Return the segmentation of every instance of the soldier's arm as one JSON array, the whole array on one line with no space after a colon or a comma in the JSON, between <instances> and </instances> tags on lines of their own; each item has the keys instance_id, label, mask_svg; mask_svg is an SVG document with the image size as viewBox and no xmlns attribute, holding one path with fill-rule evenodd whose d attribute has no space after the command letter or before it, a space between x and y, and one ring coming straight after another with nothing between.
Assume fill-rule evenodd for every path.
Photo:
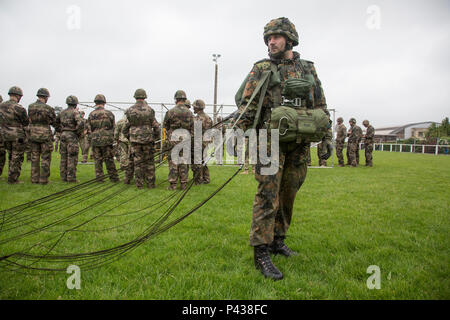
<instances>
[{"instance_id":1,"label":"soldier's arm","mask_svg":"<svg viewBox=\"0 0 450 320\"><path fill-rule=\"evenodd\" d=\"M373 127L369 127L366 134L366 138L371 139L375 138L374 137L375 131Z\"/></svg>"},{"instance_id":2,"label":"soldier's arm","mask_svg":"<svg viewBox=\"0 0 450 320\"><path fill-rule=\"evenodd\" d=\"M26 109L19 105L18 111L19 117L21 123L24 127L28 126L30 122L27 113Z\"/></svg>"},{"instance_id":3,"label":"soldier's arm","mask_svg":"<svg viewBox=\"0 0 450 320\"><path fill-rule=\"evenodd\" d=\"M121 129L122 130L122 134L128 139L129 139L129 130L131 126L129 120L128 122L128 118L127 117Z\"/></svg>"},{"instance_id":4,"label":"soldier's arm","mask_svg":"<svg viewBox=\"0 0 450 320\"><path fill-rule=\"evenodd\" d=\"M238 127L245 131L253 125L257 111L257 102L254 101L259 101L259 94L257 94L255 98L244 112L245 107L248 103L262 75L262 71L258 68L259 67L255 64L249 74L248 79L245 85L241 104L238 109L240 114L243 114L236 125Z\"/></svg>"},{"instance_id":5,"label":"soldier's arm","mask_svg":"<svg viewBox=\"0 0 450 320\"><path fill-rule=\"evenodd\" d=\"M315 84L313 88L313 98L314 96L313 102L313 106L314 108L318 108L327 109L327 106L325 97L321 82L317 74L317 72L313 62L308 62L309 67L310 71L314 78Z\"/></svg>"},{"instance_id":6,"label":"soldier's arm","mask_svg":"<svg viewBox=\"0 0 450 320\"><path fill-rule=\"evenodd\" d=\"M122 127L121 122L120 124L120 120L119 123L115 126L114 131L114 140L119 140L119 133Z\"/></svg>"}]
</instances>

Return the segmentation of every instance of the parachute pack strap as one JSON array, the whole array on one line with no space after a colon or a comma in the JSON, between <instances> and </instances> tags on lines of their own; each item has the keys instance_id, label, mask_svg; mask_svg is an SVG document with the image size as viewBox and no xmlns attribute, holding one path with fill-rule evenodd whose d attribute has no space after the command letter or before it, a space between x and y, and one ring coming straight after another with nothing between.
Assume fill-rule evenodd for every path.
<instances>
[{"instance_id":1,"label":"parachute pack strap","mask_svg":"<svg viewBox=\"0 0 450 320\"><path fill-rule=\"evenodd\" d=\"M257 107L257 112L255 116L254 122L252 128L255 129L259 121L260 116L264 99L268 86L270 80L270 76L271 72L267 72L266 75L267 75L264 81L261 80L261 82L263 82L260 95L259 100Z\"/></svg>"},{"instance_id":2,"label":"parachute pack strap","mask_svg":"<svg viewBox=\"0 0 450 320\"><path fill-rule=\"evenodd\" d=\"M273 88L273 96L272 94L274 101L274 107L281 105L282 101L281 91L281 87L279 86L277 86ZM272 62L270 62L270 69L272 74L274 75L278 73L278 68L276 64Z\"/></svg>"},{"instance_id":3,"label":"parachute pack strap","mask_svg":"<svg viewBox=\"0 0 450 320\"><path fill-rule=\"evenodd\" d=\"M264 92L261 91L260 102L258 105L257 117L259 115L262 104L262 102L264 98L270 78L271 71L267 70L263 72L262 76L255 89L251 97L246 105L235 122L235 124L238 123L238 122L249 106L253 101L257 94L261 89L264 84ZM255 116L255 121L252 128L256 128L257 119Z\"/></svg>"}]
</instances>

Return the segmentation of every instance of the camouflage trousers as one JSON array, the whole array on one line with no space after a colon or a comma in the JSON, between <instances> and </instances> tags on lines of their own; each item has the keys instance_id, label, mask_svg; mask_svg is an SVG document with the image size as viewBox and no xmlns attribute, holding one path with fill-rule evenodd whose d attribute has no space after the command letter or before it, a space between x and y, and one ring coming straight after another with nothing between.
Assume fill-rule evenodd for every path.
<instances>
[{"instance_id":1,"label":"camouflage trousers","mask_svg":"<svg viewBox=\"0 0 450 320\"><path fill-rule=\"evenodd\" d=\"M357 166L358 162L357 161L357 153L358 155L358 160L359 158L359 153L358 144L355 142L349 142L347 146L347 151L348 165Z\"/></svg>"},{"instance_id":2,"label":"camouflage trousers","mask_svg":"<svg viewBox=\"0 0 450 320\"><path fill-rule=\"evenodd\" d=\"M28 140L27 139L25 150L26 157L26 161L29 162L31 161L31 142Z\"/></svg>"},{"instance_id":3,"label":"camouflage trousers","mask_svg":"<svg viewBox=\"0 0 450 320\"><path fill-rule=\"evenodd\" d=\"M118 148L119 156L120 168L127 168L129 165L132 159L131 158L131 151L128 143L122 141L118 143Z\"/></svg>"},{"instance_id":4,"label":"camouflage trousers","mask_svg":"<svg viewBox=\"0 0 450 320\"><path fill-rule=\"evenodd\" d=\"M307 165L310 166L311 166L311 155L309 146L307 152L306 157Z\"/></svg>"},{"instance_id":5,"label":"camouflage trousers","mask_svg":"<svg viewBox=\"0 0 450 320\"><path fill-rule=\"evenodd\" d=\"M31 183L48 183L48 179L50 175L51 156L53 149L53 144L51 140L46 142L31 142Z\"/></svg>"},{"instance_id":6,"label":"camouflage trousers","mask_svg":"<svg viewBox=\"0 0 450 320\"><path fill-rule=\"evenodd\" d=\"M344 145L346 143L342 142L336 142L336 157L337 155L339 165L343 165L345 164L344 159L343 153Z\"/></svg>"},{"instance_id":7,"label":"camouflage trousers","mask_svg":"<svg viewBox=\"0 0 450 320\"><path fill-rule=\"evenodd\" d=\"M171 186L175 185L176 186L178 182L179 179L180 181L181 185L185 185L187 183L189 174L189 165L187 164L176 164L172 161L170 155L169 158L169 171L168 180Z\"/></svg>"},{"instance_id":8,"label":"camouflage trousers","mask_svg":"<svg viewBox=\"0 0 450 320\"><path fill-rule=\"evenodd\" d=\"M82 156L82 161L83 163L87 162L89 154L89 147L90 147L87 135L83 136L85 137L81 137L79 142L81 150Z\"/></svg>"},{"instance_id":9,"label":"camouflage trousers","mask_svg":"<svg viewBox=\"0 0 450 320\"><path fill-rule=\"evenodd\" d=\"M253 204L252 223L249 237L251 246L255 246L272 243L274 237L284 239L290 225L293 211L293 205L297 193L306 178L307 170L307 155L309 148L309 144L298 144L292 143L288 144L280 144L279 169L276 174L270 175L261 175L262 164L256 164L255 177L258 183L257 193L256 193Z\"/></svg>"},{"instance_id":10,"label":"camouflage trousers","mask_svg":"<svg viewBox=\"0 0 450 320\"><path fill-rule=\"evenodd\" d=\"M107 146L93 146L93 150L95 165L95 172L97 180L104 182L103 162L104 162L111 181L115 182L119 181L117 172L114 161L113 146L109 145Z\"/></svg>"},{"instance_id":11,"label":"camouflage trousers","mask_svg":"<svg viewBox=\"0 0 450 320\"><path fill-rule=\"evenodd\" d=\"M61 156L60 165L60 176L63 181L72 182L76 182L76 175L78 159L79 149L78 140L68 140L62 141L61 139L59 147L59 151Z\"/></svg>"},{"instance_id":12,"label":"camouflage trousers","mask_svg":"<svg viewBox=\"0 0 450 320\"><path fill-rule=\"evenodd\" d=\"M205 165L201 164L192 164L192 169L194 181L195 184L200 184L204 183L205 184L209 184L210 182L210 178L209 169L205 163ZM207 145L204 145L202 151L203 155L205 150L206 146ZM193 156L192 159L194 159Z\"/></svg>"},{"instance_id":13,"label":"camouflage trousers","mask_svg":"<svg viewBox=\"0 0 450 320\"><path fill-rule=\"evenodd\" d=\"M372 151L373 153L373 144L371 143L364 145L365 152L365 156L366 166L372 166L373 164Z\"/></svg>"},{"instance_id":14,"label":"camouflage trousers","mask_svg":"<svg viewBox=\"0 0 450 320\"><path fill-rule=\"evenodd\" d=\"M126 178L131 180L132 176L132 171L134 167L134 170L136 185L139 188L143 188L146 181L148 187L153 187L155 184L155 175L154 152L154 147L153 143L145 144L131 143L130 148L130 158L129 165L126 171Z\"/></svg>"},{"instance_id":15,"label":"camouflage trousers","mask_svg":"<svg viewBox=\"0 0 450 320\"><path fill-rule=\"evenodd\" d=\"M9 155L9 163L8 182L13 183L17 182L20 176L22 164L24 160L25 144L14 141L5 141L4 144L5 151L7 151ZM6 158L6 152L5 155Z\"/></svg>"},{"instance_id":16,"label":"camouflage trousers","mask_svg":"<svg viewBox=\"0 0 450 320\"><path fill-rule=\"evenodd\" d=\"M318 162L319 166L326 166L327 164L326 160L322 159L322 158L327 152L326 144L322 142L320 142L317 146L317 150Z\"/></svg>"}]
</instances>

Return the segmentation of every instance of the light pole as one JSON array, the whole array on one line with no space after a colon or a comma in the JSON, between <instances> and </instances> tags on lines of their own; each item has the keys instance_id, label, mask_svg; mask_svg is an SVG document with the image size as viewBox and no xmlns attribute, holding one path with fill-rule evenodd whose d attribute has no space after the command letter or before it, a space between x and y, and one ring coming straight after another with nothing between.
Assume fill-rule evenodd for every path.
<instances>
[{"instance_id":1,"label":"light pole","mask_svg":"<svg viewBox=\"0 0 450 320\"><path fill-rule=\"evenodd\" d=\"M215 73L214 92L214 97L213 116L213 122L216 123L217 123L217 89L218 71L218 67L217 60L222 56L219 54L213 54L213 60L215 63Z\"/></svg>"}]
</instances>

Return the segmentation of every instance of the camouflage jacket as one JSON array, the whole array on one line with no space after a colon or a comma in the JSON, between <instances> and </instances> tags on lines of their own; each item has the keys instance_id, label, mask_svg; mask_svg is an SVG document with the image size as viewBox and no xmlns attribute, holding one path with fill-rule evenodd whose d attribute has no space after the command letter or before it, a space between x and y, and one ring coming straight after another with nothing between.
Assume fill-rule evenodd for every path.
<instances>
[{"instance_id":1,"label":"camouflage jacket","mask_svg":"<svg viewBox=\"0 0 450 320\"><path fill-rule=\"evenodd\" d=\"M206 130L212 128L213 124L213 122L211 118L203 111L199 111L196 116L195 115L194 121L201 121L202 123L202 134L204 134Z\"/></svg>"},{"instance_id":2,"label":"camouflage jacket","mask_svg":"<svg viewBox=\"0 0 450 320\"><path fill-rule=\"evenodd\" d=\"M373 126L369 125L368 125L365 136L364 137L365 141L364 139L365 144L373 144L374 140L375 130Z\"/></svg>"},{"instance_id":3,"label":"camouflage jacket","mask_svg":"<svg viewBox=\"0 0 450 320\"><path fill-rule=\"evenodd\" d=\"M54 109L50 106L38 100L34 103L28 106L28 110L29 120L30 124L29 125L30 133L29 140L33 142L47 142L53 140L53 135L50 126L52 126L56 129L57 126L56 121L56 115Z\"/></svg>"},{"instance_id":4,"label":"camouflage jacket","mask_svg":"<svg viewBox=\"0 0 450 320\"><path fill-rule=\"evenodd\" d=\"M135 105L131 106L125 113L127 120L122 130L124 135L128 138L131 143L146 144L154 141L158 137L160 128L159 124L156 120L155 115L155 111L144 101L137 101Z\"/></svg>"},{"instance_id":5,"label":"camouflage jacket","mask_svg":"<svg viewBox=\"0 0 450 320\"><path fill-rule=\"evenodd\" d=\"M166 139L170 139L171 135L173 131L180 128L187 129L190 133L193 138L194 121L193 114L184 104L180 103L174 107L167 112L164 119L163 123L166 130Z\"/></svg>"},{"instance_id":6,"label":"camouflage jacket","mask_svg":"<svg viewBox=\"0 0 450 320\"><path fill-rule=\"evenodd\" d=\"M81 117L75 107L69 106L68 108L60 112L56 117L56 121L57 137L59 135L61 141L77 141L81 135L84 128L84 123Z\"/></svg>"},{"instance_id":7,"label":"camouflage jacket","mask_svg":"<svg viewBox=\"0 0 450 320\"><path fill-rule=\"evenodd\" d=\"M336 138L336 142L340 143L344 143L347 136L347 129L344 124L339 124L336 129L337 133Z\"/></svg>"},{"instance_id":8,"label":"camouflage jacket","mask_svg":"<svg viewBox=\"0 0 450 320\"><path fill-rule=\"evenodd\" d=\"M81 121L83 122L83 128L84 128L81 133L80 136L80 138L85 138L83 137L87 136L87 119L83 118L80 114Z\"/></svg>"},{"instance_id":9,"label":"camouflage jacket","mask_svg":"<svg viewBox=\"0 0 450 320\"><path fill-rule=\"evenodd\" d=\"M105 146L112 145L114 141L114 136L115 116L111 111L107 110L102 107L97 106L95 110L90 113L88 119L88 134L91 140L92 146Z\"/></svg>"},{"instance_id":10,"label":"camouflage jacket","mask_svg":"<svg viewBox=\"0 0 450 320\"><path fill-rule=\"evenodd\" d=\"M271 70L271 63L275 64L279 73L281 82L275 82L273 73L263 102L263 108L261 114L261 118L257 128L266 127L270 119L271 109L278 106L281 100L281 94L286 80L292 78L302 78L309 74L314 78L315 82L307 99L302 100L302 106L309 108L318 108L327 109L326 102L323 90L315 69L313 62L301 60L298 52L293 52L294 56L293 59L272 60L268 59L261 60L255 63L247 79L239 108L241 114L250 99L264 71ZM236 125L245 131L252 126L255 119L259 97L259 92Z\"/></svg>"},{"instance_id":11,"label":"camouflage jacket","mask_svg":"<svg viewBox=\"0 0 450 320\"><path fill-rule=\"evenodd\" d=\"M13 100L9 100L0 104L0 122L1 134L4 141L17 141L23 143L26 139L25 127L29 125L29 120L26 109L19 104Z\"/></svg>"},{"instance_id":12,"label":"camouflage jacket","mask_svg":"<svg viewBox=\"0 0 450 320\"><path fill-rule=\"evenodd\" d=\"M348 143L358 143L361 141L362 137L362 130L359 126L355 125L353 126L351 126L347 133L348 137Z\"/></svg>"},{"instance_id":13,"label":"camouflage jacket","mask_svg":"<svg viewBox=\"0 0 450 320\"><path fill-rule=\"evenodd\" d=\"M129 142L128 138L126 137L125 136L123 132L123 128L128 119L125 118L123 118L117 122L115 126L114 133L114 140L117 141L123 142L128 144Z\"/></svg>"}]
</instances>

